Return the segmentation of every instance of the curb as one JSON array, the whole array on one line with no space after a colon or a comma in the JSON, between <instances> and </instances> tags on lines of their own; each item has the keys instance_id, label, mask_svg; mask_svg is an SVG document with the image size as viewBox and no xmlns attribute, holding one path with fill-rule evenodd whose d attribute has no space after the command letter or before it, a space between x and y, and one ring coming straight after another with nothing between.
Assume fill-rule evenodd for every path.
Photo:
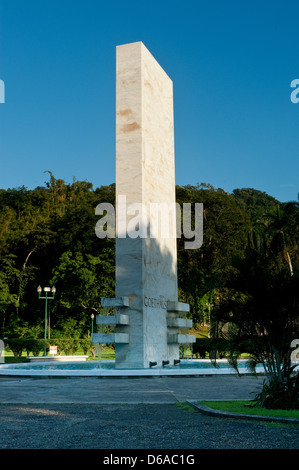
<instances>
[{"instance_id":1,"label":"curb","mask_svg":"<svg viewBox=\"0 0 299 470\"><path fill-rule=\"evenodd\" d=\"M196 401L187 400L186 402L191 406L197 411L208 416L235 419L254 420L270 422L276 422L288 424L299 424L299 419L295 418L291 418L264 416L258 415L240 414L221 411L210 408L205 405L201 404Z\"/></svg>"}]
</instances>

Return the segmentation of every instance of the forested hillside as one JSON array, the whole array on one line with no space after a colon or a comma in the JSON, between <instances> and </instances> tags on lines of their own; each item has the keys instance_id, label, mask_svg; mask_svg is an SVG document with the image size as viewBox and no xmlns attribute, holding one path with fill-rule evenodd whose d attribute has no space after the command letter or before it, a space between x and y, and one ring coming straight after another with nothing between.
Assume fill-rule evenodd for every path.
<instances>
[{"instance_id":1,"label":"forested hillside","mask_svg":"<svg viewBox=\"0 0 299 470\"><path fill-rule=\"evenodd\" d=\"M99 298L114 296L114 257L115 239L98 239L95 234L95 225L99 217L95 215L95 207L102 202L115 203L115 184L94 189L91 183L75 180L69 185L49 172L49 181L43 186L30 191L23 187L0 191L0 338L5 335L19 337L29 335L38 338L43 336L44 307L37 294L37 286L55 286L57 290L55 301L51 301L51 331L67 335L86 335L90 329L90 315L99 311ZM204 244L199 250L186 250L183 246L183 239L178 239L178 275L180 300L190 303L194 323L200 324L207 319L207 303L211 303L221 288L225 287L236 268L234 258L244 259L249 244L274 235L277 250L281 249L281 256L276 259L284 269L298 271L298 208L295 203L286 215L286 206L265 193L252 189L237 189L230 194L206 184L194 186L176 187L177 203L204 203Z\"/></svg>"}]
</instances>

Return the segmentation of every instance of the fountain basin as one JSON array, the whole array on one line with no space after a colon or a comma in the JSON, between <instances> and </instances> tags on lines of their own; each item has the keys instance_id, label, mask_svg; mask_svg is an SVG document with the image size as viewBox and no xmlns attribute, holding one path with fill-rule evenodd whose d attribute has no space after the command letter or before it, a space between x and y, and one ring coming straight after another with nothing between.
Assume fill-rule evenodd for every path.
<instances>
[{"instance_id":1,"label":"fountain basin","mask_svg":"<svg viewBox=\"0 0 299 470\"><path fill-rule=\"evenodd\" d=\"M77 356L30 356L26 358L31 362L40 362L44 363L51 362L79 362L86 361L86 359L90 356L86 355L86 356L83 355Z\"/></svg>"},{"instance_id":2,"label":"fountain basin","mask_svg":"<svg viewBox=\"0 0 299 470\"><path fill-rule=\"evenodd\" d=\"M84 361L61 361L57 362L49 361L45 361L37 363L26 363L4 364L0 364L0 376L39 377L97 377L101 378L124 377L155 377L159 376L180 377L188 376L197 377L205 375L232 374L236 374L236 371L228 363L226 359L217 360L217 367L213 366L212 362L208 359L204 360L183 360L180 364L175 366L155 367L147 369L116 369L114 361ZM239 362L239 374L247 374L251 373L246 365L246 359ZM256 369L256 373L261 374L265 373L263 367L259 366Z\"/></svg>"}]
</instances>

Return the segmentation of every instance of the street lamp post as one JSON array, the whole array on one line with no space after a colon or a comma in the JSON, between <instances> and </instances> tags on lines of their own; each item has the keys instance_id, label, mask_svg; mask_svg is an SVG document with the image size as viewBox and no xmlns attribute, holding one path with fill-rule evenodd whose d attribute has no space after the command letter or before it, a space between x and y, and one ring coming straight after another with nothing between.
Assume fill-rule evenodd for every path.
<instances>
[{"instance_id":1,"label":"street lamp post","mask_svg":"<svg viewBox=\"0 0 299 470\"><path fill-rule=\"evenodd\" d=\"M56 290L55 286L51 287L53 288L48 287L44 287L43 290L41 286L38 286L37 290L39 299L44 299L45 301L45 319L44 338L46 341L47 337L47 316L48 300L53 300L55 296ZM46 346L45 344L44 351L44 356L46 356ZM42 290L45 292L45 296L41 296ZM52 294L52 296L51 296L47 294L51 292Z\"/></svg>"},{"instance_id":2,"label":"street lamp post","mask_svg":"<svg viewBox=\"0 0 299 470\"><path fill-rule=\"evenodd\" d=\"M92 312L91 317L92 323L91 328L91 332L93 335L93 330L94 318L95 316Z\"/></svg>"},{"instance_id":3,"label":"street lamp post","mask_svg":"<svg viewBox=\"0 0 299 470\"><path fill-rule=\"evenodd\" d=\"M207 308L208 306L209 318L209 330L208 337L212 336L211 335L211 307L212 307L215 305L213 304L209 302L210 303L206 303Z\"/></svg>"}]
</instances>

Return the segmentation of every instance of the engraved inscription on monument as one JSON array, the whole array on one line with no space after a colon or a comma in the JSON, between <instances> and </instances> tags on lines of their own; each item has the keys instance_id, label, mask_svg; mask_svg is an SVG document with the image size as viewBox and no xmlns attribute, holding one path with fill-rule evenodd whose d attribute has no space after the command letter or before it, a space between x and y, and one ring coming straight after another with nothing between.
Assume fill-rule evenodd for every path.
<instances>
[{"instance_id":1,"label":"engraved inscription on monument","mask_svg":"<svg viewBox=\"0 0 299 470\"><path fill-rule=\"evenodd\" d=\"M163 299L159 298L147 297L145 295L144 300L144 305L147 307L156 308L160 308L167 309L167 303L163 297Z\"/></svg>"}]
</instances>

